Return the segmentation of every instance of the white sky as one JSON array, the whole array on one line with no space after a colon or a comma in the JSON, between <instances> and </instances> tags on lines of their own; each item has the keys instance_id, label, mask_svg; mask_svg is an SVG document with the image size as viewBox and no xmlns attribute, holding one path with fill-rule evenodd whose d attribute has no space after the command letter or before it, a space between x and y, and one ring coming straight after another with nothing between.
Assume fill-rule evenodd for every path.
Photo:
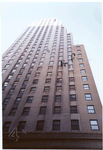
<instances>
[{"instance_id":1,"label":"white sky","mask_svg":"<svg viewBox=\"0 0 103 150\"><path fill-rule=\"evenodd\" d=\"M2 55L9 47L26 28L27 26L33 22L38 21L41 19L52 18L56 18L62 21L63 26L67 27L67 31L73 34L73 38L74 44L84 44L85 48L89 61L94 78L99 94L101 100L103 105L102 84L102 70L101 72L102 64L102 22L101 18L102 14L102 3L100 2L3 2L2 5L2 11L1 9L2 15L1 14L2 20L2 25L1 23L2 29L2 41L1 39L2 45Z\"/></svg>"}]
</instances>

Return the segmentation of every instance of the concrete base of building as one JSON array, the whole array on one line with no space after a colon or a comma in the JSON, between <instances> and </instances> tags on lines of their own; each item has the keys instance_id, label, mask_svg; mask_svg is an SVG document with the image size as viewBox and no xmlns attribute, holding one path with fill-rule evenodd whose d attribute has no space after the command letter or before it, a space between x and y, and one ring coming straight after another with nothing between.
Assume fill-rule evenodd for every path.
<instances>
[{"instance_id":1,"label":"concrete base of building","mask_svg":"<svg viewBox=\"0 0 103 150\"><path fill-rule=\"evenodd\" d=\"M58 133L54 132L56 133L28 133L24 134L18 133L18 135L13 135L12 137L8 137L8 134L4 134L3 137L3 149L96 149L101 150L102 148L102 134L98 133Z\"/></svg>"}]
</instances>

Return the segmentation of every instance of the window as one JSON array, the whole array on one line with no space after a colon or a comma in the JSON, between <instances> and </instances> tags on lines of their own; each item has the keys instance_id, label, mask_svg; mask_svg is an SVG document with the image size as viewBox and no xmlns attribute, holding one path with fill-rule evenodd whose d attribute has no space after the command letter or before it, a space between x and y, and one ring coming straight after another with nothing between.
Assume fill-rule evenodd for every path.
<instances>
[{"instance_id":1,"label":"window","mask_svg":"<svg viewBox=\"0 0 103 150\"><path fill-rule=\"evenodd\" d=\"M57 92L61 92L62 91L62 87L61 86L57 86L56 90Z\"/></svg>"},{"instance_id":2,"label":"window","mask_svg":"<svg viewBox=\"0 0 103 150\"><path fill-rule=\"evenodd\" d=\"M37 70L41 71L42 69L42 67L38 67Z\"/></svg>"},{"instance_id":3,"label":"window","mask_svg":"<svg viewBox=\"0 0 103 150\"><path fill-rule=\"evenodd\" d=\"M14 103L15 104L19 104L21 100L21 97L17 97Z\"/></svg>"},{"instance_id":4,"label":"window","mask_svg":"<svg viewBox=\"0 0 103 150\"><path fill-rule=\"evenodd\" d=\"M70 95L70 101L76 101L76 96L77 95L74 94Z\"/></svg>"},{"instance_id":5,"label":"window","mask_svg":"<svg viewBox=\"0 0 103 150\"><path fill-rule=\"evenodd\" d=\"M90 120L91 130L99 130L98 124L97 120Z\"/></svg>"},{"instance_id":6,"label":"window","mask_svg":"<svg viewBox=\"0 0 103 150\"><path fill-rule=\"evenodd\" d=\"M82 54L78 54L78 57L82 57Z\"/></svg>"},{"instance_id":7,"label":"window","mask_svg":"<svg viewBox=\"0 0 103 150\"><path fill-rule=\"evenodd\" d=\"M77 50L78 53L82 52L80 51L82 50Z\"/></svg>"},{"instance_id":8,"label":"window","mask_svg":"<svg viewBox=\"0 0 103 150\"><path fill-rule=\"evenodd\" d=\"M85 99L88 100L92 100L92 97L90 93L86 94L88 93L85 94Z\"/></svg>"},{"instance_id":9,"label":"window","mask_svg":"<svg viewBox=\"0 0 103 150\"><path fill-rule=\"evenodd\" d=\"M53 120L53 130L60 130L60 120Z\"/></svg>"},{"instance_id":10,"label":"window","mask_svg":"<svg viewBox=\"0 0 103 150\"><path fill-rule=\"evenodd\" d=\"M9 128L10 128L11 122L5 122L3 129L3 132L8 132Z\"/></svg>"},{"instance_id":11,"label":"window","mask_svg":"<svg viewBox=\"0 0 103 150\"><path fill-rule=\"evenodd\" d=\"M70 63L68 64L73 63L72 60L67 61Z\"/></svg>"},{"instance_id":12,"label":"window","mask_svg":"<svg viewBox=\"0 0 103 150\"><path fill-rule=\"evenodd\" d=\"M70 106L70 113L77 113L77 106Z\"/></svg>"},{"instance_id":13,"label":"window","mask_svg":"<svg viewBox=\"0 0 103 150\"><path fill-rule=\"evenodd\" d=\"M60 72L57 72L57 76L60 76L61 78L62 74L62 71L58 71Z\"/></svg>"},{"instance_id":14,"label":"window","mask_svg":"<svg viewBox=\"0 0 103 150\"><path fill-rule=\"evenodd\" d=\"M58 50L61 52L64 50L61 48Z\"/></svg>"},{"instance_id":15,"label":"window","mask_svg":"<svg viewBox=\"0 0 103 150\"><path fill-rule=\"evenodd\" d=\"M33 96L29 96L27 99L26 103L32 103L34 97Z\"/></svg>"},{"instance_id":16,"label":"window","mask_svg":"<svg viewBox=\"0 0 103 150\"><path fill-rule=\"evenodd\" d=\"M71 63L69 66L69 69L72 69L73 67L73 65Z\"/></svg>"},{"instance_id":17,"label":"window","mask_svg":"<svg viewBox=\"0 0 103 150\"><path fill-rule=\"evenodd\" d=\"M80 70L81 74L85 74L86 73L85 69L81 69L83 70Z\"/></svg>"},{"instance_id":18,"label":"window","mask_svg":"<svg viewBox=\"0 0 103 150\"><path fill-rule=\"evenodd\" d=\"M73 70L70 70L69 73L69 75L73 75L74 74Z\"/></svg>"},{"instance_id":19,"label":"window","mask_svg":"<svg viewBox=\"0 0 103 150\"><path fill-rule=\"evenodd\" d=\"M15 68L19 67L19 64L17 64L16 63Z\"/></svg>"},{"instance_id":20,"label":"window","mask_svg":"<svg viewBox=\"0 0 103 150\"><path fill-rule=\"evenodd\" d=\"M48 100L48 96L43 96L42 98L42 102L47 102Z\"/></svg>"},{"instance_id":21,"label":"window","mask_svg":"<svg viewBox=\"0 0 103 150\"><path fill-rule=\"evenodd\" d=\"M83 60L81 57L79 60L78 58L79 62L80 62L84 61Z\"/></svg>"},{"instance_id":22,"label":"window","mask_svg":"<svg viewBox=\"0 0 103 150\"><path fill-rule=\"evenodd\" d=\"M49 66L48 69L48 70L52 70L53 68L53 66Z\"/></svg>"},{"instance_id":23,"label":"window","mask_svg":"<svg viewBox=\"0 0 103 150\"><path fill-rule=\"evenodd\" d=\"M30 91L31 93L35 93L36 89L36 87L31 87Z\"/></svg>"},{"instance_id":24,"label":"window","mask_svg":"<svg viewBox=\"0 0 103 150\"><path fill-rule=\"evenodd\" d=\"M26 88L21 88L19 93L24 93L25 89Z\"/></svg>"},{"instance_id":25,"label":"window","mask_svg":"<svg viewBox=\"0 0 103 150\"><path fill-rule=\"evenodd\" d=\"M14 89L12 87L9 91L9 94L13 94L14 93Z\"/></svg>"},{"instance_id":26,"label":"window","mask_svg":"<svg viewBox=\"0 0 103 150\"><path fill-rule=\"evenodd\" d=\"M52 52L51 55L54 56L55 54L55 52Z\"/></svg>"},{"instance_id":27,"label":"window","mask_svg":"<svg viewBox=\"0 0 103 150\"><path fill-rule=\"evenodd\" d=\"M10 63L14 60L10 59L9 62Z\"/></svg>"},{"instance_id":28,"label":"window","mask_svg":"<svg viewBox=\"0 0 103 150\"><path fill-rule=\"evenodd\" d=\"M68 55L71 55L73 53L70 51L68 51Z\"/></svg>"},{"instance_id":29,"label":"window","mask_svg":"<svg viewBox=\"0 0 103 150\"><path fill-rule=\"evenodd\" d=\"M59 56L59 60L62 60L64 58L61 56Z\"/></svg>"},{"instance_id":30,"label":"window","mask_svg":"<svg viewBox=\"0 0 103 150\"><path fill-rule=\"evenodd\" d=\"M69 82L74 82L74 77L70 77L69 80Z\"/></svg>"},{"instance_id":31,"label":"window","mask_svg":"<svg viewBox=\"0 0 103 150\"><path fill-rule=\"evenodd\" d=\"M11 116L15 116L15 115L17 108L12 108L9 115Z\"/></svg>"},{"instance_id":32,"label":"window","mask_svg":"<svg viewBox=\"0 0 103 150\"><path fill-rule=\"evenodd\" d=\"M88 84L84 84L83 87L85 90L88 89L89 89L89 85Z\"/></svg>"},{"instance_id":33,"label":"window","mask_svg":"<svg viewBox=\"0 0 103 150\"><path fill-rule=\"evenodd\" d=\"M54 114L60 114L61 112L61 107L59 106L55 106L54 109Z\"/></svg>"},{"instance_id":34,"label":"window","mask_svg":"<svg viewBox=\"0 0 103 150\"><path fill-rule=\"evenodd\" d=\"M19 63L23 60L21 59L19 59L18 62Z\"/></svg>"},{"instance_id":35,"label":"window","mask_svg":"<svg viewBox=\"0 0 103 150\"><path fill-rule=\"evenodd\" d=\"M24 69L21 69L20 72L23 73Z\"/></svg>"},{"instance_id":36,"label":"window","mask_svg":"<svg viewBox=\"0 0 103 150\"><path fill-rule=\"evenodd\" d=\"M84 64L79 64L80 67L84 67Z\"/></svg>"},{"instance_id":37,"label":"window","mask_svg":"<svg viewBox=\"0 0 103 150\"><path fill-rule=\"evenodd\" d=\"M41 121L37 121L36 131L37 130L41 130L39 131L43 130L44 124L44 120L39 120Z\"/></svg>"},{"instance_id":38,"label":"window","mask_svg":"<svg viewBox=\"0 0 103 150\"><path fill-rule=\"evenodd\" d=\"M69 87L70 91L76 90L75 89L75 85L70 85Z\"/></svg>"},{"instance_id":39,"label":"window","mask_svg":"<svg viewBox=\"0 0 103 150\"><path fill-rule=\"evenodd\" d=\"M39 77L40 76L40 72L37 72L35 75L35 77Z\"/></svg>"},{"instance_id":40,"label":"window","mask_svg":"<svg viewBox=\"0 0 103 150\"><path fill-rule=\"evenodd\" d=\"M82 76L82 81L87 81L87 76Z\"/></svg>"},{"instance_id":41,"label":"window","mask_svg":"<svg viewBox=\"0 0 103 150\"><path fill-rule=\"evenodd\" d=\"M68 59L71 59L71 55L70 56L69 54Z\"/></svg>"},{"instance_id":42,"label":"window","mask_svg":"<svg viewBox=\"0 0 103 150\"><path fill-rule=\"evenodd\" d=\"M47 76L50 77L52 76L52 72L47 72Z\"/></svg>"},{"instance_id":43,"label":"window","mask_svg":"<svg viewBox=\"0 0 103 150\"><path fill-rule=\"evenodd\" d=\"M55 62L52 61L50 61L49 64L51 65Z\"/></svg>"},{"instance_id":44,"label":"window","mask_svg":"<svg viewBox=\"0 0 103 150\"><path fill-rule=\"evenodd\" d=\"M77 120L71 120L71 130L79 130L79 121Z\"/></svg>"},{"instance_id":45,"label":"window","mask_svg":"<svg viewBox=\"0 0 103 150\"><path fill-rule=\"evenodd\" d=\"M7 86L9 82L4 82L4 86Z\"/></svg>"},{"instance_id":46,"label":"window","mask_svg":"<svg viewBox=\"0 0 103 150\"><path fill-rule=\"evenodd\" d=\"M12 73L16 72L16 69L14 69L13 68Z\"/></svg>"},{"instance_id":47,"label":"window","mask_svg":"<svg viewBox=\"0 0 103 150\"><path fill-rule=\"evenodd\" d=\"M7 68L11 65L8 64L4 67Z\"/></svg>"},{"instance_id":48,"label":"window","mask_svg":"<svg viewBox=\"0 0 103 150\"><path fill-rule=\"evenodd\" d=\"M49 92L50 88L51 87L48 86L44 87L44 92Z\"/></svg>"},{"instance_id":49,"label":"window","mask_svg":"<svg viewBox=\"0 0 103 150\"><path fill-rule=\"evenodd\" d=\"M46 79L45 83L50 83L51 81L51 79Z\"/></svg>"},{"instance_id":50,"label":"window","mask_svg":"<svg viewBox=\"0 0 103 150\"><path fill-rule=\"evenodd\" d=\"M46 106L42 106L41 108L40 106L40 110L39 114L45 114L46 112Z\"/></svg>"},{"instance_id":51,"label":"window","mask_svg":"<svg viewBox=\"0 0 103 150\"><path fill-rule=\"evenodd\" d=\"M6 71L6 69L4 69L3 68L2 73L5 73Z\"/></svg>"},{"instance_id":52,"label":"window","mask_svg":"<svg viewBox=\"0 0 103 150\"><path fill-rule=\"evenodd\" d=\"M42 56L45 56L47 54L43 53Z\"/></svg>"},{"instance_id":53,"label":"window","mask_svg":"<svg viewBox=\"0 0 103 150\"><path fill-rule=\"evenodd\" d=\"M61 100L61 95L56 95L55 98L55 102L60 102Z\"/></svg>"},{"instance_id":54,"label":"window","mask_svg":"<svg viewBox=\"0 0 103 150\"><path fill-rule=\"evenodd\" d=\"M94 106L93 105L89 106L88 104L87 109L88 113L95 113Z\"/></svg>"},{"instance_id":55,"label":"window","mask_svg":"<svg viewBox=\"0 0 103 150\"><path fill-rule=\"evenodd\" d=\"M22 115L28 115L30 110L30 107L24 107L24 109Z\"/></svg>"},{"instance_id":56,"label":"window","mask_svg":"<svg viewBox=\"0 0 103 150\"><path fill-rule=\"evenodd\" d=\"M64 54L62 53L61 51L59 54L60 56Z\"/></svg>"},{"instance_id":57,"label":"window","mask_svg":"<svg viewBox=\"0 0 103 150\"><path fill-rule=\"evenodd\" d=\"M9 74L8 79L11 79L12 77L12 75L10 75Z\"/></svg>"},{"instance_id":58,"label":"window","mask_svg":"<svg viewBox=\"0 0 103 150\"><path fill-rule=\"evenodd\" d=\"M18 125L18 126L17 130L19 131L23 131L21 130L24 129L26 124L26 121L20 121Z\"/></svg>"},{"instance_id":59,"label":"window","mask_svg":"<svg viewBox=\"0 0 103 150\"><path fill-rule=\"evenodd\" d=\"M39 65L43 65L43 62L40 62Z\"/></svg>"},{"instance_id":60,"label":"window","mask_svg":"<svg viewBox=\"0 0 103 150\"><path fill-rule=\"evenodd\" d=\"M75 47L78 49L80 49L80 46Z\"/></svg>"},{"instance_id":61,"label":"window","mask_svg":"<svg viewBox=\"0 0 103 150\"><path fill-rule=\"evenodd\" d=\"M3 103L3 110L4 110L10 99L6 98Z\"/></svg>"},{"instance_id":62,"label":"window","mask_svg":"<svg viewBox=\"0 0 103 150\"><path fill-rule=\"evenodd\" d=\"M42 62L44 59L44 57L42 57L41 60Z\"/></svg>"},{"instance_id":63,"label":"window","mask_svg":"<svg viewBox=\"0 0 103 150\"><path fill-rule=\"evenodd\" d=\"M33 67L35 64L36 63L31 63L31 67Z\"/></svg>"},{"instance_id":64,"label":"window","mask_svg":"<svg viewBox=\"0 0 103 150\"><path fill-rule=\"evenodd\" d=\"M17 79L20 79L21 75L19 75L18 74Z\"/></svg>"},{"instance_id":65,"label":"window","mask_svg":"<svg viewBox=\"0 0 103 150\"><path fill-rule=\"evenodd\" d=\"M28 82L26 79L23 83L24 87L25 86L29 83Z\"/></svg>"},{"instance_id":66,"label":"window","mask_svg":"<svg viewBox=\"0 0 103 150\"><path fill-rule=\"evenodd\" d=\"M16 85L19 83L15 81L14 81L13 85L17 86Z\"/></svg>"},{"instance_id":67,"label":"window","mask_svg":"<svg viewBox=\"0 0 103 150\"><path fill-rule=\"evenodd\" d=\"M53 55L51 58L50 56L50 60L54 60L54 59Z\"/></svg>"},{"instance_id":68,"label":"window","mask_svg":"<svg viewBox=\"0 0 103 150\"><path fill-rule=\"evenodd\" d=\"M57 78L57 83L62 83L62 78Z\"/></svg>"},{"instance_id":69,"label":"window","mask_svg":"<svg viewBox=\"0 0 103 150\"><path fill-rule=\"evenodd\" d=\"M33 82L33 84L38 84L38 79L35 79Z\"/></svg>"}]
</instances>

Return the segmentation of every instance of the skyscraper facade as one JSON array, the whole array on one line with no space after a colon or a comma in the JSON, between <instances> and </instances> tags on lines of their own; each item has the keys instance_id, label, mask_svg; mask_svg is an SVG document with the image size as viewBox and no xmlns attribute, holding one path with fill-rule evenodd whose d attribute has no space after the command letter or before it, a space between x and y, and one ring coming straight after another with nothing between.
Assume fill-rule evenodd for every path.
<instances>
[{"instance_id":1,"label":"skyscraper facade","mask_svg":"<svg viewBox=\"0 0 103 150\"><path fill-rule=\"evenodd\" d=\"M74 45L73 43L72 34L67 32L66 28L62 24L58 19L44 19L33 23L27 27L24 31L19 37L10 47L4 54L2 59L3 65L2 71L3 75L2 78L3 86L2 90L3 94L3 148L37 148L76 148L80 149L93 148L101 148L102 133L102 118L101 114L102 108L101 104L95 84L84 47L83 45Z\"/></svg>"}]
</instances>

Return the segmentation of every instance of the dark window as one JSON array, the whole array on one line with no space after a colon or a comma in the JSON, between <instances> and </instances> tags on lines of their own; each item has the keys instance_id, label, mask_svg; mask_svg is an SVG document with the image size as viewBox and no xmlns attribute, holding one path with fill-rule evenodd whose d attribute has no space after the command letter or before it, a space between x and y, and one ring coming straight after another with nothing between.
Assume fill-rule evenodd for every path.
<instances>
[{"instance_id":1,"label":"dark window","mask_svg":"<svg viewBox=\"0 0 103 150\"><path fill-rule=\"evenodd\" d=\"M44 92L49 92L50 88L51 87L46 86L45 88L44 86Z\"/></svg>"},{"instance_id":2,"label":"dark window","mask_svg":"<svg viewBox=\"0 0 103 150\"><path fill-rule=\"evenodd\" d=\"M48 100L48 96L43 96L42 98L42 102L47 102Z\"/></svg>"},{"instance_id":3,"label":"dark window","mask_svg":"<svg viewBox=\"0 0 103 150\"><path fill-rule=\"evenodd\" d=\"M62 91L62 87L61 86L57 86L56 90L57 92L61 92Z\"/></svg>"},{"instance_id":4,"label":"dark window","mask_svg":"<svg viewBox=\"0 0 103 150\"><path fill-rule=\"evenodd\" d=\"M32 103L34 97L33 96L29 96L27 99L26 103Z\"/></svg>"},{"instance_id":5,"label":"dark window","mask_svg":"<svg viewBox=\"0 0 103 150\"><path fill-rule=\"evenodd\" d=\"M21 130L25 128L26 121L20 121L18 125L17 131L18 130L19 131L23 131Z\"/></svg>"},{"instance_id":6,"label":"dark window","mask_svg":"<svg viewBox=\"0 0 103 150\"><path fill-rule=\"evenodd\" d=\"M69 86L70 90L70 91L75 90L75 85L71 85Z\"/></svg>"},{"instance_id":7,"label":"dark window","mask_svg":"<svg viewBox=\"0 0 103 150\"><path fill-rule=\"evenodd\" d=\"M17 104L19 104L21 100L21 97L17 97L14 103Z\"/></svg>"},{"instance_id":8,"label":"dark window","mask_svg":"<svg viewBox=\"0 0 103 150\"><path fill-rule=\"evenodd\" d=\"M62 101L61 100L61 95L56 95L55 97L55 101L58 102Z\"/></svg>"},{"instance_id":9,"label":"dark window","mask_svg":"<svg viewBox=\"0 0 103 150\"><path fill-rule=\"evenodd\" d=\"M55 106L54 109L54 114L60 114L61 112L61 107L59 106Z\"/></svg>"},{"instance_id":10,"label":"dark window","mask_svg":"<svg viewBox=\"0 0 103 150\"><path fill-rule=\"evenodd\" d=\"M40 72L39 72L34 75L37 77L41 76L40 75Z\"/></svg>"},{"instance_id":11,"label":"dark window","mask_svg":"<svg viewBox=\"0 0 103 150\"><path fill-rule=\"evenodd\" d=\"M19 93L24 93L25 89L26 88L21 88Z\"/></svg>"},{"instance_id":12,"label":"dark window","mask_svg":"<svg viewBox=\"0 0 103 150\"><path fill-rule=\"evenodd\" d=\"M31 93L35 93L36 89L36 87L31 87L30 91Z\"/></svg>"},{"instance_id":13,"label":"dark window","mask_svg":"<svg viewBox=\"0 0 103 150\"><path fill-rule=\"evenodd\" d=\"M77 95L74 94L70 95L70 101L76 101L76 96Z\"/></svg>"},{"instance_id":14,"label":"dark window","mask_svg":"<svg viewBox=\"0 0 103 150\"><path fill-rule=\"evenodd\" d=\"M28 81L24 80L26 81L22 82L24 83L22 84L26 86L28 82Z\"/></svg>"},{"instance_id":15,"label":"dark window","mask_svg":"<svg viewBox=\"0 0 103 150\"><path fill-rule=\"evenodd\" d=\"M70 113L77 113L77 106L70 106Z\"/></svg>"},{"instance_id":16,"label":"dark window","mask_svg":"<svg viewBox=\"0 0 103 150\"><path fill-rule=\"evenodd\" d=\"M69 80L69 82L74 82L74 77L70 77Z\"/></svg>"},{"instance_id":17,"label":"dark window","mask_svg":"<svg viewBox=\"0 0 103 150\"><path fill-rule=\"evenodd\" d=\"M36 131L37 130L43 130L44 124L44 120L39 120L41 121L37 121Z\"/></svg>"},{"instance_id":18,"label":"dark window","mask_svg":"<svg viewBox=\"0 0 103 150\"><path fill-rule=\"evenodd\" d=\"M53 120L53 130L60 130L60 120Z\"/></svg>"},{"instance_id":19,"label":"dark window","mask_svg":"<svg viewBox=\"0 0 103 150\"><path fill-rule=\"evenodd\" d=\"M38 84L38 79L35 79L33 82L33 84Z\"/></svg>"},{"instance_id":20,"label":"dark window","mask_svg":"<svg viewBox=\"0 0 103 150\"><path fill-rule=\"evenodd\" d=\"M12 108L9 115L11 116L15 116L15 115L17 108Z\"/></svg>"},{"instance_id":21,"label":"dark window","mask_svg":"<svg viewBox=\"0 0 103 150\"><path fill-rule=\"evenodd\" d=\"M52 76L52 72L48 72L47 75L47 76L51 77Z\"/></svg>"},{"instance_id":22,"label":"dark window","mask_svg":"<svg viewBox=\"0 0 103 150\"><path fill-rule=\"evenodd\" d=\"M39 114L45 114L46 112L46 106L42 106L41 108L40 106L40 110Z\"/></svg>"},{"instance_id":23,"label":"dark window","mask_svg":"<svg viewBox=\"0 0 103 150\"><path fill-rule=\"evenodd\" d=\"M62 71L58 71L60 72L57 72L57 76L60 76L61 78L62 74Z\"/></svg>"},{"instance_id":24,"label":"dark window","mask_svg":"<svg viewBox=\"0 0 103 150\"><path fill-rule=\"evenodd\" d=\"M62 83L62 78L57 78L57 83Z\"/></svg>"},{"instance_id":25,"label":"dark window","mask_svg":"<svg viewBox=\"0 0 103 150\"><path fill-rule=\"evenodd\" d=\"M79 130L79 121L77 120L71 120L71 130Z\"/></svg>"},{"instance_id":26,"label":"dark window","mask_svg":"<svg viewBox=\"0 0 103 150\"><path fill-rule=\"evenodd\" d=\"M51 81L51 79L46 79L46 82L44 83L50 83Z\"/></svg>"},{"instance_id":27,"label":"dark window","mask_svg":"<svg viewBox=\"0 0 103 150\"><path fill-rule=\"evenodd\" d=\"M3 129L3 132L8 132L9 128L11 124L11 122L5 122Z\"/></svg>"},{"instance_id":28,"label":"dark window","mask_svg":"<svg viewBox=\"0 0 103 150\"><path fill-rule=\"evenodd\" d=\"M24 109L22 115L28 115L30 110L30 107L24 107Z\"/></svg>"},{"instance_id":29,"label":"dark window","mask_svg":"<svg viewBox=\"0 0 103 150\"><path fill-rule=\"evenodd\" d=\"M38 67L37 70L41 71L42 69L42 67Z\"/></svg>"},{"instance_id":30,"label":"dark window","mask_svg":"<svg viewBox=\"0 0 103 150\"><path fill-rule=\"evenodd\" d=\"M48 70L52 70L53 68L53 66L49 66L48 69Z\"/></svg>"}]
</instances>

